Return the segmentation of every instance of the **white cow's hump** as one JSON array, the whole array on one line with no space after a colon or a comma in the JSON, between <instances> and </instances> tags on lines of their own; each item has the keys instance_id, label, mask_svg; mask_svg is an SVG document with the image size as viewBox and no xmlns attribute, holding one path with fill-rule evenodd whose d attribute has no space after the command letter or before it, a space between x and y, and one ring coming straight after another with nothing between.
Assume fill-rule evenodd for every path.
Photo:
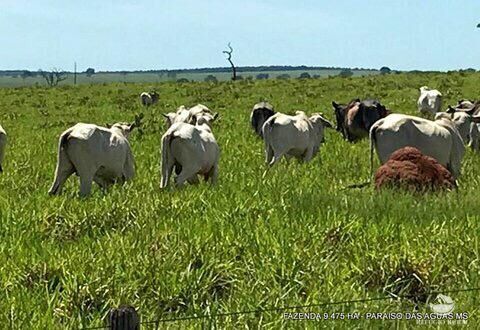
<instances>
[{"instance_id":1,"label":"white cow's hump","mask_svg":"<svg viewBox=\"0 0 480 330\"><path fill-rule=\"evenodd\" d=\"M300 130L300 131L304 131L308 130L309 126L309 122L307 117L304 112L298 111L295 116L278 113L277 113L269 118L267 121L272 122L273 120L276 125L285 126L290 126L290 125L294 126Z\"/></svg>"},{"instance_id":2,"label":"white cow's hump","mask_svg":"<svg viewBox=\"0 0 480 330\"><path fill-rule=\"evenodd\" d=\"M83 140L87 140L91 138L95 133L106 134L111 135L111 131L103 127L102 127L92 124L79 123L72 127L72 132L71 130L70 137L71 137Z\"/></svg>"},{"instance_id":3,"label":"white cow's hump","mask_svg":"<svg viewBox=\"0 0 480 330\"><path fill-rule=\"evenodd\" d=\"M433 121L415 116L399 114L391 114L384 118L381 123L380 128L385 130L398 131L403 127L414 127L420 131L428 135L448 135L448 130L444 127L446 123L442 123L444 119Z\"/></svg>"},{"instance_id":4,"label":"white cow's hump","mask_svg":"<svg viewBox=\"0 0 480 330\"><path fill-rule=\"evenodd\" d=\"M168 135L173 134L174 137L179 137L190 140L195 138L200 137L205 141L216 141L209 126L205 124L206 125L200 125L198 126L186 123L175 123L169 128L165 134L165 136Z\"/></svg>"}]
</instances>

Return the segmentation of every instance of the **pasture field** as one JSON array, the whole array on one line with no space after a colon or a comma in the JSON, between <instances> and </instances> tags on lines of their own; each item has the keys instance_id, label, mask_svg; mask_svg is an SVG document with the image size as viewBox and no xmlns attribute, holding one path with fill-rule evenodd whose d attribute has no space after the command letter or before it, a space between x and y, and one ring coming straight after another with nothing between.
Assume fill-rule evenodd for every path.
<instances>
[{"instance_id":1,"label":"pasture field","mask_svg":"<svg viewBox=\"0 0 480 330\"><path fill-rule=\"evenodd\" d=\"M355 97L377 97L392 111L415 114L419 86L427 85L443 92L445 104L454 104L460 98L479 98L480 74L406 74L349 78L223 82L212 84L202 82L145 84L121 83L76 86L8 88L0 89L0 122L10 136L0 188L0 328L29 329L73 329L101 326L109 308L130 303L138 308L143 321L166 318L315 304L413 294L417 299L389 299L366 302L302 308L296 311L322 313L413 312L417 304L420 312L431 312L425 303L430 291L466 289L480 286L480 205L478 196L480 181L480 156L467 150L458 192L417 195L396 191L375 192L372 186L361 190L343 189L347 185L365 181L369 175L369 146L366 140L352 145L343 141L339 133L329 129L319 155L307 164L283 161L263 178L265 167L262 141L254 135L249 125L250 110L255 103L264 99L270 101L278 111L289 113L301 109L311 112L322 112L333 122L332 100L346 102ZM136 158L137 176L130 184L112 187L106 194L95 187L89 199L78 199L78 178L70 177L61 196L51 198L47 193L53 179L59 134L78 121L102 124L132 120L139 111L145 114L143 130L132 133L130 141ZM222 115L212 128L222 150L218 185L213 187L207 184L160 190L160 138L165 129L161 113L175 110L181 104L189 106L201 102ZM412 328L416 321L292 321L284 320L282 311L225 316L214 320L192 320L160 324L160 328L197 328L201 327L236 328ZM478 292L448 293L455 302L455 312L469 312L468 327L475 328L480 310ZM160 103L148 109L140 107L138 94L152 87L160 92ZM145 324L144 329L155 329L155 324Z\"/></svg>"}]
</instances>

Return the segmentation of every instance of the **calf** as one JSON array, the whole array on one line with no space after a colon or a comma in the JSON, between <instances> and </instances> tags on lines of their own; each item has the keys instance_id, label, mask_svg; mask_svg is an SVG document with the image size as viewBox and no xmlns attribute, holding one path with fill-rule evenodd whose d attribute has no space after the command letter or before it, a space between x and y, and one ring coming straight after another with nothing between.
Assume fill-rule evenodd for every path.
<instances>
[{"instance_id":1,"label":"calf","mask_svg":"<svg viewBox=\"0 0 480 330\"><path fill-rule=\"evenodd\" d=\"M269 118L265 123L262 130L265 146L266 161L269 166L272 166L279 161L283 156L294 157L301 159L306 162L310 161L318 152L321 144L324 140L324 127L332 127L331 123L324 119L321 114L313 114L310 118L302 111L297 111L295 116L286 115L281 113L277 113Z\"/></svg>"},{"instance_id":2,"label":"calf","mask_svg":"<svg viewBox=\"0 0 480 330\"><path fill-rule=\"evenodd\" d=\"M129 135L133 129L139 125L139 118L133 124L123 123L117 123L108 128L98 126L91 124L79 123L61 134L58 147L58 157L54 181L49 191L52 195L60 194L65 181L75 172L80 178L80 196L87 196L91 193L92 180L102 188L106 188L116 182L124 182L132 179L135 174L134 157L128 141Z\"/></svg>"}]
</instances>

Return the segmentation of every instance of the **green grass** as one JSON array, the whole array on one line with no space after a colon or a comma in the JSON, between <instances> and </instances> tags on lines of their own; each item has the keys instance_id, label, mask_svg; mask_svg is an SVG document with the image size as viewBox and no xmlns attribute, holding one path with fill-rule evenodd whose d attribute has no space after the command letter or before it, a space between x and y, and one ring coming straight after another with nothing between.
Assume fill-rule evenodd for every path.
<instances>
[{"instance_id":1,"label":"green grass","mask_svg":"<svg viewBox=\"0 0 480 330\"><path fill-rule=\"evenodd\" d=\"M261 99L267 99L281 112L300 110L324 113L333 121L331 100L345 102L355 97L378 97L392 111L415 114L419 86L427 85L442 90L446 104L453 104L460 98L477 98L480 74L449 74L407 74L346 79L279 80L181 84L163 83L153 85L160 93L160 103L148 109L140 108L138 94L152 84L119 84L68 86L51 89L40 87L0 89L0 122L10 136L3 173L0 178L0 325L17 329L76 328L102 325L109 308L125 303L136 306L144 320L190 316L194 313L215 313L388 296L388 292L399 294L419 294L432 290L449 290L480 286L479 261L480 206L478 202L480 156L468 151L464 160L459 192L434 194L423 196L394 191L375 192L372 187L362 190L345 190L344 186L366 180L369 170L368 141L349 145L336 131L329 130L319 155L311 163L282 162L262 179L265 168L262 141L255 137L248 124L251 107ZM96 187L90 199L78 199L78 178L71 177L60 197L51 197L46 193L53 179L58 135L76 122L104 123L131 120L141 110L145 115L143 131L132 135L131 142L137 162L137 175L133 182L103 193ZM204 184L160 191L160 138L165 129L161 114L184 104L188 106L202 102L222 115L212 128L222 150L218 186ZM312 322L284 321L281 312L226 317L218 320L219 328L260 327L270 328L395 327L395 322L348 321ZM303 309L304 312L391 312L412 311L415 303L410 300L382 301ZM451 294L458 312L469 312L472 317L479 312L478 292ZM214 326L205 320L169 324L173 328L197 328ZM398 325L404 329L416 323L403 321ZM429 311L425 305L419 304L420 311Z\"/></svg>"}]
</instances>

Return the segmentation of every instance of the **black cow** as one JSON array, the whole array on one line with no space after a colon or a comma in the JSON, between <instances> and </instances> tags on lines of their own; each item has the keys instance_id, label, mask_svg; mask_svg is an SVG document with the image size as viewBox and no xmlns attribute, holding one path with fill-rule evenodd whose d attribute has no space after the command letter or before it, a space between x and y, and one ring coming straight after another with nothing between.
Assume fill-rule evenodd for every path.
<instances>
[{"instance_id":1,"label":"black cow","mask_svg":"<svg viewBox=\"0 0 480 330\"><path fill-rule=\"evenodd\" d=\"M275 114L275 112L273 106L267 102L261 102L256 104L255 105L251 113L251 117L250 118L252 127L257 134L261 137L262 137L262 127L266 120Z\"/></svg>"},{"instance_id":2,"label":"black cow","mask_svg":"<svg viewBox=\"0 0 480 330\"><path fill-rule=\"evenodd\" d=\"M337 125L336 130L340 132L347 141L352 142L368 137L369 130L376 121L387 116L390 112L378 101L369 99L361 101L359 99L355 99L347 104L338 104L333 101L332 105L334 109Z\"/></svg>"}]
</instances>

